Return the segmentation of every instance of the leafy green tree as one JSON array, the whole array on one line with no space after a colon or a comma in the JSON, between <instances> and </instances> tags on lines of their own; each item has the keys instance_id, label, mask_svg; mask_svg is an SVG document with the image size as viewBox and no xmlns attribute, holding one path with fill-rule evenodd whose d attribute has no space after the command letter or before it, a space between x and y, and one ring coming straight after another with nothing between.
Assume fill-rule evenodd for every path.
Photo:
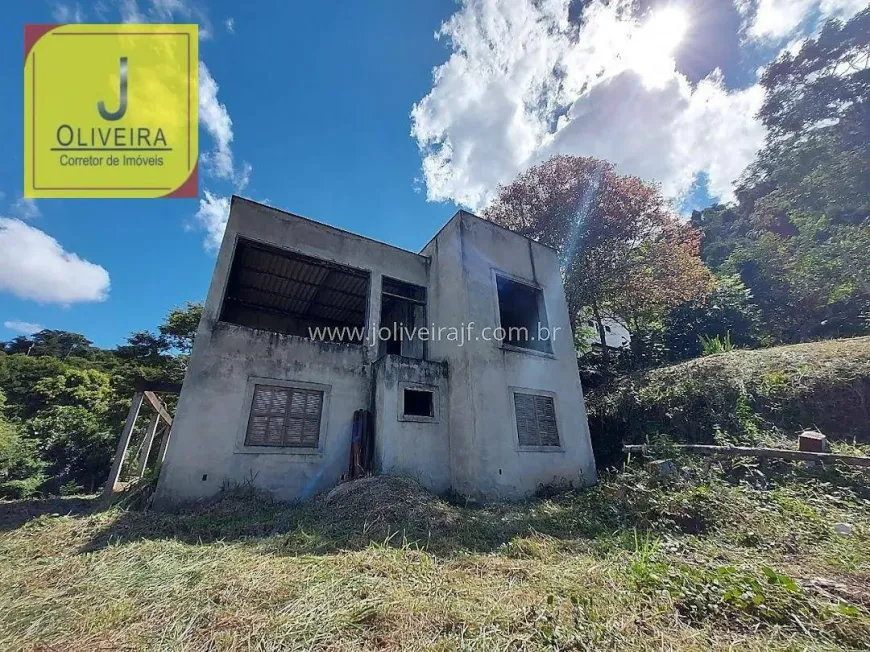
<instances>
[{"instance_id":1,"label":"leafy green tree","mask_svg":"<svg viewBox=\"0 0 870 652\"><path fill-rule=\"evenodd\" d=\"M753 347L759 345L761 328L761 312L754 302L751 292L737 276L723 276L716 279L716 289L704 297L685 302L667 312L663 326L665 344L670 360L681 360L700 356L702 352L702 338L729 340L736 346Z\"/></svg>"},{"instance_id":2,"label":"leafy green tree","mask_svg":"<svg viewBox=\"0 0 870 652\"><path fill-rule=\"evenodd\" d=\"M34 443L22 437L19 428L7 420L5 414L5 396L0 391L0 497L11 498L26 498L36 493L46 478L44 471L45 464L40 460Z\"/></svg>"},{"instance_id":3,"label":"leafy green tree","mask_svg":"<svg viewBox=\"0 0 870 652\"><path fill-rule=\"evenodd\" d=\"M19 336L3 345L3 350L9 354L22 353L32 357L48 356L63 360L73 356L89 359L93 359L98 349L93 346L92 342L80 334L65 331L45 329L30 336Z\"/></svg>"},{"instance_id":4,"label":"leafy green tree","mask_svg":"<svg viewBox=\"0 0 870 652\"><path fill-rule=\"evenodd\" d=\"M32 357L22 354L10 355L0 354L0 391L4 392L8 402L8 412L10 416L24 421L46 406L45 397L35 392L36 385L43 379L61 374L69 367L56 358L48 357Z\"/></svg>"},{"instance_id":5,"label":"leafy green tree","mask_svg":"<svg viewBox=\"0 0 870 652\"><path fill-rule=\"evenodd\" d=\"M796 54L785 53L768 67L761 79L767 95L759 115L769 131L766 144L737 187L737 206L715 206L692 215L692 224L702 232L701 256L718 273L739 275L761 310L763 327L774 343L866 333L870 327L870 116L868 106L870 83L870 8L845 23L830 20L815 39L808 40Z\"/></svg>"},{"instance_id":6,"label":"leafy green tree","mask_svg":"<svg viewBox=\"0 0 870 652\"><path fill-rule=\"evenodd\" d=\"M111 395L110 379L108 375L95 369L81 370L72 368L68 368L59 374L43 378L34 385L33 392L40 398L40 402L46 406L78 406L96 414L104 413L108 406Z\"/></svg>"},{"instance_id":7,"label":"leafy green tree","mask_svg":"<svg viewBox=\"0 0 870 652\"><path fill-rule=\"evenodd\" d=\"M203 306L202 302L187 302L184 307L177 307L170 311L163 324L159 327L159 331L170 349L176 350L185 355L189 355L192 350L195 334L202 315Z\"/></svg>"},{"instance_id":8,"label":"leafy green tree","mask_svg":"<svg viewBox=\"0 0 870 652\"><path fill-rule=\"evenodd\" d=\"M36 493L64 493L75 487L93 491L105 480L130 399L141 379L182 382L202 308L201 304L189 303L171 311L156 332L142 331L131 334L125 344L113 350L103 350L93 346L84 336L74 333L46 330L29 337L20 337L4 344L0 353L0 390L8 399L0 424L0 496L22 497Z\"/></svg>"},{"instance_id":9,"label":"leafy green tree","mask_svg":"<svg viewBox=\"0 0 870 652\"><path fill-rule=\"evenodd\" d=\"M116 430L108 428L102 415L80 405L61 405L52 406L43 410L26 422L24 427L28 440L35 443L45 464L45 470L50 479L45 488L53 493L58 492L61 486L67 483L79 485L92 492L105 481L118 435Z\"/></svg>"}]
</instances>

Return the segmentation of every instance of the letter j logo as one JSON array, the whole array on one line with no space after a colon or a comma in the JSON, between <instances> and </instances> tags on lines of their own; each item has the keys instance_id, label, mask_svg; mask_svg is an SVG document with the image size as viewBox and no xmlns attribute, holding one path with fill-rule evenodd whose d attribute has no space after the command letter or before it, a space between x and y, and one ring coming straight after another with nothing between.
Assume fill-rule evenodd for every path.
<instances>
[{"instance_id":1,"label":"letter j logo","mask_svg":"<svg viewBox=\"0 0 870 652\"><path fill-rule=\"evenodd\" d=\"M97 103L98 110L101 117L108 121L115 121L121 119L126 112L128 99L127 98L128 74L127 57L120 57L120 77L119 108L113 112L108 111L105 104L102 100Z\"/></svg>"}]
</instances>

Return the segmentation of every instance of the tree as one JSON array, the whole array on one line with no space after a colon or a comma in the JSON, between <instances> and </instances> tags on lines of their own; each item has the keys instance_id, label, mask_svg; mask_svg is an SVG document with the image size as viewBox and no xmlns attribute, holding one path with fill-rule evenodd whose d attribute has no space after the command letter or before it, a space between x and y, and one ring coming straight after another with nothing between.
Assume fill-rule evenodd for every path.
<instances>
[{"instance_id":1,"label":"tree","mask_svg":"<svg viewBox=\"0 0 870 652\"><path fill-rule=\"evenodd\" d=\"M870 6L845 23L835 19L828 21L815 39L807 40L795 55L787 51L765 69L761 82L767 93L759 116L769 131L769 142L790 138L800 138L821 125L836 126L843 143L865 148L868 144L868 109L866 102L870 88L870 77L867 73L870 62Z\"/></svg>"},{"instance_id":2,"label":"tree","mask_svg":"<svg viewBox=\"0 0 870 652\"><path fill-rule=\"evenodd\" d=\"M870 325L870 196L867 172L870 168L870 8L844 24L836 20L828 21L816 39L806 41L797 54L785 53L767 68L760 80L767 94L759 115L769 131L765 145L736 188L738 206L715 206L692 215L692 224L703 232L702 257L715 272L739 275L762 312L764 328L775 343L866 333Z\"/></svg>"},{"instance_id":3,"label":"tree","mask_svg":"<svg viewBox=\"0 0 870 652\"><path fill-rule=\"evenodd\" d=\"M665 344L670 360L681 360L702 355L701 337L724 339L728 337L735 345L749 347L757 346L759 342L761 319L760 311L753 301L752 293L743 283L738 275L717 277L716 287L709 295L685 302L668 311L663 324Z\"/></svg>"},{"instance_id":4,"label":"tree","mask_svg":"<svg viewBox=\"0 0 870 652\"><path fill-rule=\"evenodd\" d=\"M712 287L712 276L698 256L700 243L697 230L679 221L657 187L636 177L617 175L611 163L587 157L555 156L546 162L528 169L509 185L500 187L496 198L483 214L485 218L553 247L559 251L569 309L576 328L586 310L590 313L603 343L605 339L604 316L618 317L635 328L652 313L703 295ZM607 347L603 347L603 365L608 365Z\"/></svg>"},{"instance_id":5,"label":"tree","mask_svg":"<svg viewBox=\"0 0 870 652\"><path fill-rule=\"evenodd\" d=\"M79 334L60 330L52 330L46 329L29 336L19 336L3 345L3 350L9 354L21 353L33 357L48 356L57 358L62 360L72 356L92 359L97 350L90 340Z\"/></svg>"},{"instance_id":6,"label":"tree","mask_svg":"<svg viewBox=\"0 0 870 652\"><path fill-rule=\"evenodd\" d=\"M165 339L170 349L174 349L188 356L192 350L195 334L202 315L203 306L202 302L192 302L188 301L184 307L177 307L170 311L163 323L159 328L160 333Z\"/></svg>"},{"instance_id":7,"label":"tree","mask_svg":"<svg viewBox=\"0 0 870 652\"><path fill-rule=\"evenodd\" d=\"M34 444L22 437L18 427L6 419L5 412L6 397L0 391L0 497L13 498L25 498L36 493L39 487L46 480L43 472L45 465L39 458Z\"/></svg>"}]
</instances>

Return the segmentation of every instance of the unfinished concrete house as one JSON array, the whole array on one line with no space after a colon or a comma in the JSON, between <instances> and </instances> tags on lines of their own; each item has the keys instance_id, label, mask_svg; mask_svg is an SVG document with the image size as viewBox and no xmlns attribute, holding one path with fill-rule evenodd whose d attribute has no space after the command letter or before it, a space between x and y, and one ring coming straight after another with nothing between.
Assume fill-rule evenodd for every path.
<instances>
[{"instance_id":1,"label":"unfinished concrete house","mask_svg":"<svg viewBox=\"0 0 870 652\"><path fill-rule=\"evenodd\" d=\"M566 302L555 250L460 210L419 253L407 251L235 196L177 408L156 494L157 503L173 503L214 495L225 484L250 482L284 500L307 498L355 474L351 440L363 430L371 443L361 465L375 473L406 474L437 493L449 490L481 498L520 498L547 484L593 484L595 469Z\"/></svg>"}]
</instances>

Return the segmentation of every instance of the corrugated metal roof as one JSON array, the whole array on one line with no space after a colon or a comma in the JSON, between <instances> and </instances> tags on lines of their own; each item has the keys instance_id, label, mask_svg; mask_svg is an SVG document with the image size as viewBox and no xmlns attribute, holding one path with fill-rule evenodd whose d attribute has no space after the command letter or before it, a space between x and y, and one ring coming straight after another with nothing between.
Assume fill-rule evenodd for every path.
<instances>
[{"instance_id":1,"label":"corrugated metal roof","mask_svg":"<svg viewBox=\"0 0 870 652\"><path fill-rule=\"evenodd\" d=\"M366 272L247 241L241 241L237 244L225 300L239 303L251 309L282 313L314 321L332 322L339 325L364 325L368 280Z\"/></svg>"}]
</instances>

